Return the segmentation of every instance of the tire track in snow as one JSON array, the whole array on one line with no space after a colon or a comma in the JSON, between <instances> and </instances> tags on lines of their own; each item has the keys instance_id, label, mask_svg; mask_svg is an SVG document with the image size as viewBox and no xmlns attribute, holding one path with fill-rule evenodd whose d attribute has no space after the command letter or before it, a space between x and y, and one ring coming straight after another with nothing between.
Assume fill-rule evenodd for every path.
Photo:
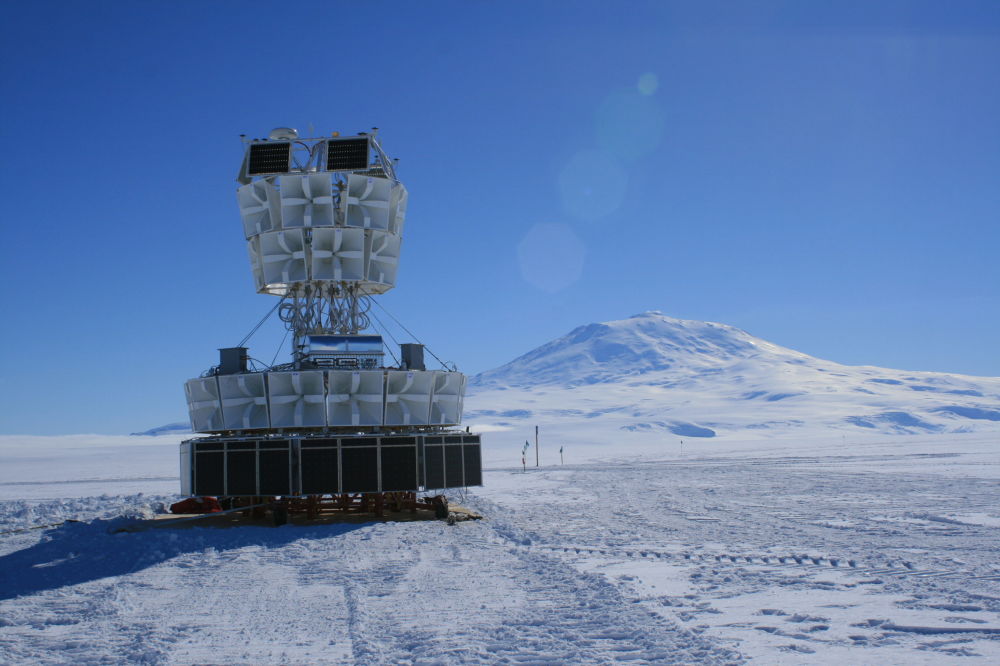
<instances>
[{"instance_id":1,"label":"tire track in snow","mask_svg":"<svg viewBox=\"0 0 1000 666\"><path fill-rule=\"evenodd\" d=\"M480 505L485 516L500 515L532 532L523 539L516 539L515 548L556 558L582 570L602 573L634 601L695 628L710 627L714 636L748 641L752 655L775 661L782 650L807 653L829 642L861 662L881 659L868 649L884 646L887 660L900 660L913 649L930 650L923 656L945 657L948 648L887 639L849 626L851 612L888 613L905 599L926 599L946 603L970 603L979 591L993 601L982 604L986 627L1000 609L996 600L995 529L965 524L934 526L932 516L967 513L985 505L984 513L994 515L1000 501L995 484L934 476L880 474L864 470L847 473L816 472L762 461L748 470L737 465L689 466L682 470L657 463L544 471L523 476L512 474L486 486L479 494L502 504L501 508ZM747 604L775 603L752 600L786 592L805 608L804 616L835 615L837 626L811 632L792 625L774 631L770 651L759 651L762 638L753 636L761 623L732 599L746 599ZM881 608L867 611L822 611L822 601L805 601L809 596L848 608ZM982 649L984 637L978 636L975 649ZM854 645L850 636L865 636ZM964 622L958 617L940 621Z\"/></svg>"}]
</instances>

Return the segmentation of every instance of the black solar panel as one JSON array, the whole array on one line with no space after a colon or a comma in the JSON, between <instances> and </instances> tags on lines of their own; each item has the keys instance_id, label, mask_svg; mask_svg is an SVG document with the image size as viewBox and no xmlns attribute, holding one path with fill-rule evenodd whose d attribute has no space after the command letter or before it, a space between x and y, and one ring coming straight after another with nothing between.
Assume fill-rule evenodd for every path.
<instances>
[{"instance_id":1,"label":"black solar panel","mask_svg":"<svg viewBox=\"0 0 1000 666\"><path fill-rule=\"evenodd\" d=\"M301 451L302 494L330 494L339 492L338 471L338 453L336 449L321 449L317 450L305 449ZM306 442L302 442L305 447Z\"/></svg>"},{"instance_id":2,"label":"black solar panel","mask_svg":"<svg viewBox=\"0 0 1000 666\"><path fill-rule=\"evenodd\" d=\"M227 495L257 495L257 488L256 451L230 451L227 455Z\"/></svg>"},{"instance_id":3,"label":"black solar panel","mask_svg":"<svg viewBox=\"0 0 1000 666\"><path fill-rule=\"evenodd\" d=\"M377 439L373 437L346 437L341 440L341 446L377 446Z\"/></svg>"},{"instance_id":4,"label":"black solar panel","mask_svg":"<svg viewBox=\"0 0 1000 666\"><path fill-rule=\"evenodd\" d=\"M424 485L429 489L435 489L445 487L444 479L443 446L425 446L425 474Z\"/></svg>"},{"instance_id":5,"label":"black solar panel","mask_svg":"<svg viewBox=\"0 0 1000 666\"><path fill-rule=\"evenodd\" d=\"M464 451L464 486L482 486L482 481L481 449L479 444L467 444L463 445Z\"/></svg>"},{"instance_id":6,"label":"black solar panel","mask_svg":"<svg viewBox=\"0 0 1000 666\"><path fill-rule=\"evenodd\" d=\"M195 451L199 452L206 451L223 451L226 443L217 441L212 441L208 442L195 442Z\"/></svg>"},{"instance_id":7,"label":"black solar panel","mask_svg":"<svg viewBox=\"0 0 1000 666\"><path fill-rule=\"evenodd\" d=\"M200 452L195 454L195 482L192 494L199 495L213 495L217 496L225 494L224 485L224 452Z\"/></svg>"},{"instance_id":8,"label":"black solar panel","mask_svg":"<svg viewBox=\"0 0 1000 666\"><path fill-rule=\"evenodd\" d=\"M253 451L257 449L257 441L241 441L239 442L228 442L227 447L228 451Z\"/></svg>"},{"instance_id":9,"label":"black solar panel","mask_svg":"<svg viewBox=\"0 0 1000 666\"><path fill-rule=\"evenodd\" d=\"M462 456L463 452L461 446L444 446L445 456L445 488L456 488L464 486L464 469Z\"/></svg>"},{"instance_id":10,"label":"black solar panel","mask_svg":"<svg viewBox=\"0 0 1000 666\"><path fill-rule=\"evenodd\" d=\"M368 448L350 448L342 449L342 492L378 492L378 449L374 447Z\"/></svg>"},{"instance_id":11,"label":"black solar panel","mask_svg":"<svg viewBox=\"0 0 1000 666\"><path fill-rule=\"evenodd\" d=\"M290 165L291 144L286 142L252 144L250 148L248 170L248 175L272 174L277 173L288 173Z\"/></svg>"},{"instance_id":12,"label":"black solar panel","mask_svg":"<svg viewBox=\"0 0 1000 666\"><path fill-rule=\"evenodd\" d=\"M261 495L287 495L291 493L289 455L289 451L259 451L259 491Z\"/></svg>"},{"instance_id":13,"label":"black solar panel","mask_svg":"<svg viewBox=\"0 0 1000 666\"><path fill-rule=\"evenodd\" d=\"M327 147L327 171L367 169L369 160L369 141L367 137L361 138L339 139L328 140Z\"/></svg>"},{"instance_id":14,"label":"black solar panel","mask_svg":"<svg viewBox=\"0 0 1000 666\"><path fill-rule=\"evenodd\" d=\"M417 489L417 469L416 446L394 446L392 447L381 447L381 491L408 491Z\"/></svg>"},{"instance_id":15,"label":"black solar panel","mask_svg":"<svg viewBox=\"0 0 1000 666\"><path fill-rule=\"evenodd\" d=\"M337 448L337 439L331 439L323 438L321 439L317 439L301 440L301 448Z\"/></svg>"}]
</instances>

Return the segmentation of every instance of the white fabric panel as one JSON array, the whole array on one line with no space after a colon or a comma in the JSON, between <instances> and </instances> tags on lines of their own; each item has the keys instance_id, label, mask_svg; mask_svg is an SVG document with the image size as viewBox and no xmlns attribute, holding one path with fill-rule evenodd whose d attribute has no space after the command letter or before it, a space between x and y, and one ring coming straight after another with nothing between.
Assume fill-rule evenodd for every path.
<instances>
[{"instance_id":1,"label":"white fabric panel","mask_svg":"<svg viewBox=\"0 0 1000 666\"><path fill-rule=\"evenodd\" d=\"M389 229L389 211L392 194L392 181L385 178L371 177L358 174L349 174L346 196L342 197L342 204L345 224L350 227L385 230Z\"/></svg>"},{"instance_id":2,"label":"white fabric panel","mask_svg":"<svg viewBox=\"0 0 1000 666\"><path fill-rule=\"evenodd\" d=\"M282 224L284 228L322 226L333 226L335 219L335 211L333 203L331 178L326 174L280 176L279 180Z\"/></svg>"},{"instance_id":3,"label":"white fabric panel","mask_svg":"<svg viewBox=\"0 0 1000 666\"><path fill-rule=\"evenodd\" d=\"M216 376L188 380L185 384L185 389L192 428L194 432L210 432L224 429L221 404Z\"/></svg>"},{"instance_id":4,"label":"white fabric panel","mask_svg":"<svg viewBox=\"0 0 1000 666\"><path fill-rule=\"evenodd\" d=\"M310 426L326 426L324 372L319 370L295 372L268 372L268 389L270 408L270 420L272 428Z\"/></svg>"},{"instance_id":5,"label":"white fabric panel","mask_svg":"<svg viewBox=\"0 0 1000 666\"><path fill-rule=\"evenodd\" d=\"M455 424L461 423L462 411L462 404L465 388L466 375L456 372L434 371L434 390L431 402L431 423L436 425Z\"/></svg>"},{"instance_id":6,"label":"white fabric panel","mask_svg":"<svg viewBox=\"0 0 1000 666\"><path fill-rule=\"evenodd\" d=\"M361 229L330 228L328 229L315 229L312 233L311 254L312 252L311 274L313 280L364 280L366 276L365 265L365 232Z\"/></svg>"},{"instance_id":7,"label":"white fabric panel","mask_svg":"<svg viewBox=\"0 0 1000 666\"><path fill-rule=\"evenodd\" d=\"M369 259L367 279L371 282L394 285L396 281L400 249L400 238L385 232L374 231L370 233L369 246Z\"/></svg>"},{"instance_id":8,"label":"white fabric panel","mask_svg":"<svg viewBox=\"0 0 1000 666\"><path fill-rule=\"evenodd\" d=\"M431 394L433 390L433 372L421 371L388 371L387 376L386 403L385 408L385 425L427 425L429 421Z\"/></svg>"},{"instance_id":9,"label":"white fabric panel","mask_svg":"<svg viewBox=\"0 0 1000 666\"><path fill-rule=\"evenodd\" d=\"M264 281L266 285L285 284L305 281L307 277L307 270L304 232L300 230L291 230L265 233L259 236L261 257Z\"/></svg>"},{"instance_id":10,"label":"white fabric panel","mask_svg":"<svg viewBox=\"0 0 1000 666\"><path fill-rule=\"evenodd\" d=\"M384 375L383 371L357 371L333 370L328 372L329 392L327 400L328 424L332 426L370 426L383 424L383 383Z\"/></svg>"},{"instance_id":11,"label":"white fabric panel","mask_svg":"<svg viewBox=\"0 0 1000 666\"><path fill-rule=\"evenodd\" d=\"M389 231L397 235L402 236L408 200L408 193L405 187L400 183L393 185L390 203L390 208Z\"/></svg>"},{"instance_id":12,"label":"white fabric panel","mask_svg":"<svg viewBox=\"0 0 1000 666\"><path fill-rule=\"evenodd\" d=\"M269 424L264 375L260 373L249 374L219 375L218 380L225 428L233 430L268 428Z\"/></svg>"},{"instance_id":13,"label":"white fabric panel","mask_svg":"<svg viewBox=\"0 0 1000 666\"><path fill-rule=\"evenodd\" d=\"M280 202L277 190L273 185L265 180L258 180L242 186L237 191L237 197L246 237L249 238L260 233L280 228Z\"/></svg>"}]
</instances>

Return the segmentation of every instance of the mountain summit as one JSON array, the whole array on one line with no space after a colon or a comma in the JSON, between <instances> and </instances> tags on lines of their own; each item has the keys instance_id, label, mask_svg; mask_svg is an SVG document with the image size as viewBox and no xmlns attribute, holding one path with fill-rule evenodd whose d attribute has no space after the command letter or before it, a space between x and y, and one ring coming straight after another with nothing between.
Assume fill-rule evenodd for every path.
<instances>
[{"instance_id":1,"label":"mountain summit","mask_svg":"<svg viewBox=\"0 0 1000 666\"><path fill-rule=\"evenodd\" d=\"M808 356L761 340L740 329L723 324L673 318L656 311L649 311L626 319L582 326L496 369L482 373L473 379L473 386L505 386L530 387L542 385L575 386L611 382L659 371L672 371L679 374L717 370L737 362L754 358L793 362L805 360Z\"/></svg>"},{"instance_id":2,"label":"mountain summit","mask_svg":"<svg viewBox=\"0 0 1000 666\"><path fill-rule=\"evenodd\" d=\"M677 319L653 310L627 319L584 325L500 367L473 377L467 415L474 424L512 427L527 422L577 422L594 419L588 427L595 427L599 422L626 431L667 431L688 436L843 430L903 434L1000 430L1000 379L844 365L820 359L759 339L742 330L725 324Z\"/></svg>"}]
</instances>

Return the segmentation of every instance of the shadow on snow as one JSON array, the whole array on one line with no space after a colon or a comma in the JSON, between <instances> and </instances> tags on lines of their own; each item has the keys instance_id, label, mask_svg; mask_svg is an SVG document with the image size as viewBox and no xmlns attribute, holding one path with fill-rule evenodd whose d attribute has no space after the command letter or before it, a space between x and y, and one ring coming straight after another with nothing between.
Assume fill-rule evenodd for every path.
<instances>
[{"instance_id":1,"label":"shadow on snow","mask_svg":"<svg viewBox=\"0 0 1000 666\"><path fill-rule=\"evenodd\" d=\"M278 528L251 526L220 529L213 528L157 529L140 532L111 532L134 522L127 519L95 520L89 523L66 523L45 533L40 542L32 546L0 557L0 600L7 599L134 573L186 554L210 551L217 553L253 546L277 548L302 540L336 537L374 523L346 523L305 526L288 525ZM208 561L202 566L212 566Z\"/></svg>"}]
</instances>

